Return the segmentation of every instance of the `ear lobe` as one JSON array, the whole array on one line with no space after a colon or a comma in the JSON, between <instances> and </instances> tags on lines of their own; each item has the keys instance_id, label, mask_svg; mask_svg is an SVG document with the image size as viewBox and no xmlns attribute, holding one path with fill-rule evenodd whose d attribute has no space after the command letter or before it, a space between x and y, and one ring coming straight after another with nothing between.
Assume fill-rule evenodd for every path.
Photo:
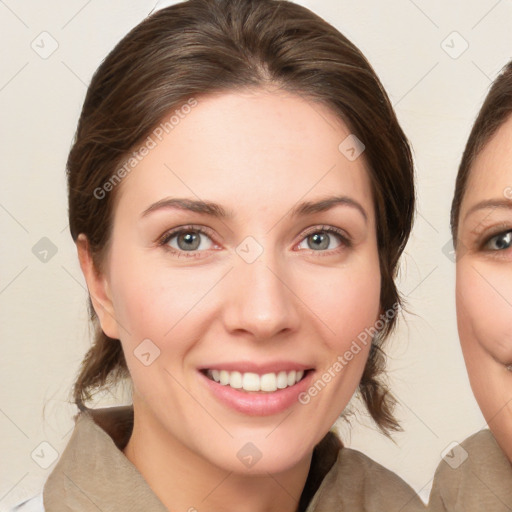
<instances>
[{"instance_id":1,"label":"ear lobe","mask_svg":"<svg viewBox=\"0 0 512 512\"><path fill-rule=\"evenodd\" d=\"M103 332L108 336L115 339L120 339L118 324L115 317L115 313L111 296L109 284L107 278L103 275L95 268L90 251L87 237L82 232L77 239L76 245L81 269L84 276L94 309L99 319Z\"/></svg>"}]
</instances>

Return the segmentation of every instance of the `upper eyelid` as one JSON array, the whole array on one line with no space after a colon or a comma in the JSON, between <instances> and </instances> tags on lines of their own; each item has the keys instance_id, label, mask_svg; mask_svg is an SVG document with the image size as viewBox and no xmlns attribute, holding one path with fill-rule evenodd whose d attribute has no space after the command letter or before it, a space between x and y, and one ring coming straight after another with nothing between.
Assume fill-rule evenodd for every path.
<instances>
[{"instance_id":1,"label":"upper eyelid","mask_svg":"<svg viewBox=\"0 0 512 512\"><path fill-rule=\"evenodd\" d=\"M350 235L344 229L332 226L326 225L318 225L307 228L301 232L303 238L317 232L327 232L331 234L336 234L339 236L343 237L348 240L351 239Z\"/></svg>"},{"instance_id":2,"label":"upper eyelid","mask_svg":"<svg viewBox=\"0 0 512 512\"><path fill-rule=\"evenodd\" d=\"M499 236L504 235L512 231L512 226L497 226L496 229L492 229L488 232L486 233L482 232L482 234L485 240L483 241L488 241L495 237Z\"/></svg>"},{"instance_id":3,"label":"upper eyelid","mask_svg":"<svg viewBox=\"0 0 512 512\"><path fill-rule=\"evenodd\" d=\"M495 236L508 231L512 229L512 226L510 222L505 222L505 221L497 224L487 225L483 222L481 222L474 227L469 233L477 237L481 237L483 236L490 237Z\"/></svg>"}]
</instances>

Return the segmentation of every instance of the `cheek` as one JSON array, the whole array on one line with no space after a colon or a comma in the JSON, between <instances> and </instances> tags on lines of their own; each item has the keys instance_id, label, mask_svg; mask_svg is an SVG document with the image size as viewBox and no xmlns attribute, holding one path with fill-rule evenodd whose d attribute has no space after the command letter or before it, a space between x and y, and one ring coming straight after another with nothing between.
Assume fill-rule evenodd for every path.
<instances>
[{"instance_id":1,"label":"cheek","mask_svg":"<svg viewBox=\"0 0 512 512\"><path fill-rule=\"evenodd\" d=\"M467 263L462 260L457 269L457 282L456 286L457 300L457 313L460 339L463 349L471 350L471 346L476 344L491 356L504 364L512 363L512 278L511 269L504 269L503 265L485 265L478 262L473 263L468 259Z\"/></svg>"},{"instance_id":2,"label":"cheek","mask_svg":"<svg viewBox=\"0 0 512 512\"><path fill-rule=\"evenodd\" d=\"M370 272L353 273L349 272L345 277L340 277L338 287L332 289L328 297L330 308L331 321L337 334L341 334L341 340L354 339L376 324L380 309L380 278L378 272L374 273Z\"/></svg>"},{"instance_id":3,"label":"cheek","mask_svg":"<svg viewBox=\"0 0 512 512\"><path fill-rule=\"evenodd\" d=\"M173 350L180 351L180 339L186 339L186 336L176 336L183 328L190 325L190 316L208 305L208 299L201 304L201 299L218 280L217 273L203 273L192 268L174 269L160 262L156 264L142 254L135 254L120 261L111 272L114 307L117 321L122 325L121 338L125 351L133 351L144 339L150 339L163 351L172 340Z\"/></svg>"},{"instance_id":4,"label":"cheek","mask_svg":"<svg viewBox=\"0 0 512 512\"><path fill-rule=\"evenodd\" d=\"M340 354L347 350L354 340L358 340L364 354L364 347L371 342L373 329L381 329L384 324L379 320L380 306L380 289L381 285L380 272L377 256L373 258L369 255L356 264L348 265L337 270L327 269L317 270L314 275L303 273L302 279L294 282L300 282L300 296L321 321L316 324L317 330L330 348ZM313 322L313 315L309 315Z\"/></svg>"},{"instance_id":5,"label":"cheek","mask_svg":"<svg viewBox=\"0 0 512 512\"><path fill-rule=\"evenodd\" d=\"M469 258L457 265L457 319L460 339L472 389L480 408L493 433L508 456L512 459L512 373L506 370L505 365L512 363L512 308L509 304L511 279L510 270L498 265L487 265L473 261Z\"/></svg>"}]
</instances>

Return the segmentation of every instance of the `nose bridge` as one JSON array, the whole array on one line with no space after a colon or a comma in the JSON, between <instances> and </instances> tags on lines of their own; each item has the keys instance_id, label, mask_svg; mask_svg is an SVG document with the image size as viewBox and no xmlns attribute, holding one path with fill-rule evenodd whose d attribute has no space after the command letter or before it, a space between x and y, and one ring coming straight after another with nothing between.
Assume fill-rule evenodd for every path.
<instances>
[{"instance_id":1,"label":"nose bridge","mask_svg":"<svg viewBox=\"0 0 512 512\"><path fill-rule=\"evenodd\" d=\"M253 241L247 239L236 248L238 254L235 265L230 277L229 303L227 307L225 319L229 330L241 329L252 333L255 337L263 339L271 337L286 329L295 329L299 319L296 302L293 293L289 290L286 276L281 260L270 247L263 247L263 242L259 242L260 250Z\"/></svg>"}]
</instances>

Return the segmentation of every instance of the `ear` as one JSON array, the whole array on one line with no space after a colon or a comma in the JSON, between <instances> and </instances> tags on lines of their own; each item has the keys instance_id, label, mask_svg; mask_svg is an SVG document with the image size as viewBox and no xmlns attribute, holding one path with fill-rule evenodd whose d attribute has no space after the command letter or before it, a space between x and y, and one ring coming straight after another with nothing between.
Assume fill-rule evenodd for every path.
<instances>
[{"instance_id":1,"label":"ear","mask_svg":"<svg viewBox=\"0 0 512 512\"><path fill-rule=\"evenodd\" d=\"M103 332L108 336L115 339L120 339L119 334L119 328L116 320L115 315L110 288L107 277L103 275L95 268L92 257L90 253L88 240L85 234L81 233L78 237L76 244L81 269L84 276L94 309L99 319Z\"/></svg>"}]
</instances>

